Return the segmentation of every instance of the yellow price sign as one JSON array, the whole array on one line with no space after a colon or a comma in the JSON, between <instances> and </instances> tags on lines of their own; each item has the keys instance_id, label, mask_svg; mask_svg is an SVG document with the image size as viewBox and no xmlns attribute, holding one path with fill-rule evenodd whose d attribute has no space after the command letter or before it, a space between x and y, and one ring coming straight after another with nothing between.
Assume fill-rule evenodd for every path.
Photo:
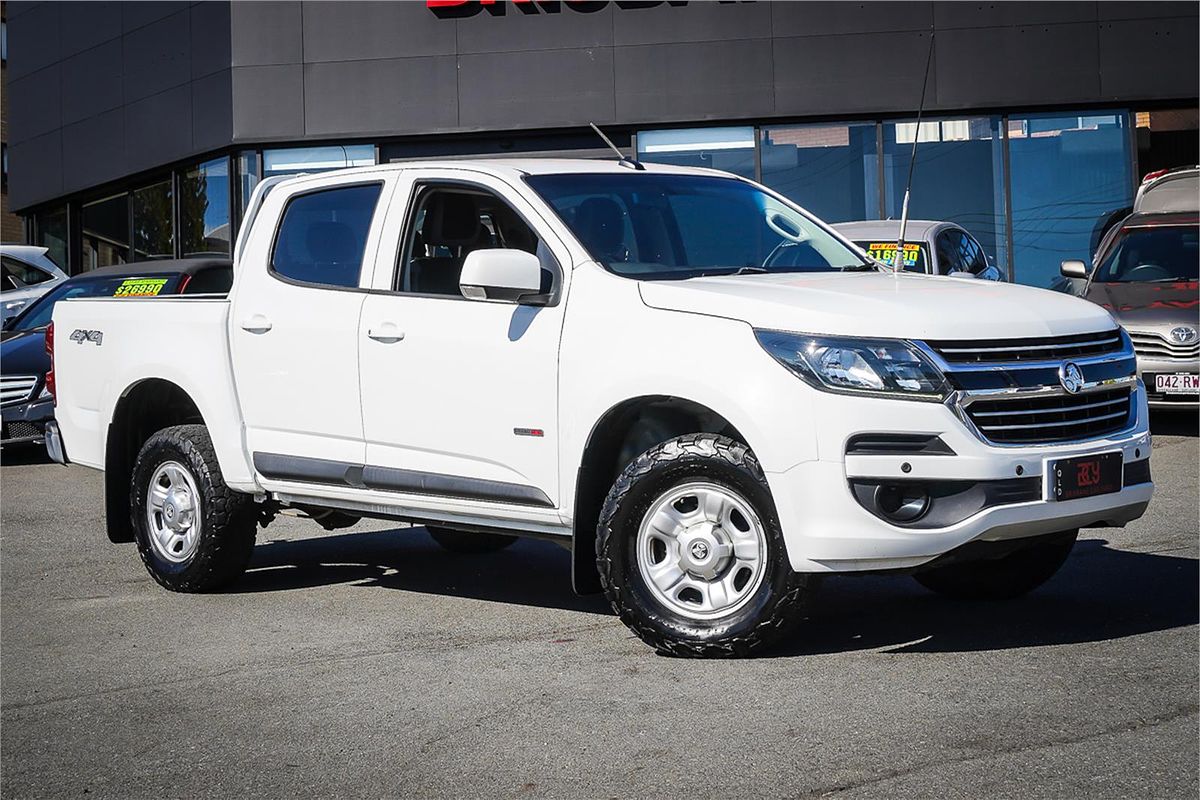
<instances>
[{"instance_id":1,"label":"yellow price sign","mask_svg":"<svg viewBox=\"0 0 1200 800\"><path fill-rule=\"evenodd\" d=\"M159 294L167 282L168 278L131 278L123 281L113 293L113 297L134 297L155 296Z\"/></svg>"},{"instance_id":2,"label":"yellow price sign","mask_svg":"<svg viewBox=\"0 0 1200 800\"><path fill-rule=\"evenodd\" d=\"M897 242L885 243L873 243L869 244L867 251L872 257L888 265L893 265L895 261ZM917 266L920 253L920 245L913 243L904 243L904 266L908 268Z\"/></svg>"}]
</instances>

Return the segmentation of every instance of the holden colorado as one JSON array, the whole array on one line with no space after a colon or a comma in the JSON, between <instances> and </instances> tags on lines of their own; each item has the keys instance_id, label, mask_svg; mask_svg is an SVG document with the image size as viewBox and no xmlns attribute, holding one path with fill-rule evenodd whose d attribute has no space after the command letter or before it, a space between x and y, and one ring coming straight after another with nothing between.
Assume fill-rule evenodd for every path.
<instances>
[{"instance_id":1,"label":"holden colorado","mask_svg":"<svg viewBox=\"0 0 1200 800\"><path fill-rule=\"evenodd\" d=\"M789 200L751 181L709 170L577 160L414 162L263 181L256 187L234 249L235 279L229 295L71 300L56 305L51 341L56 412L46 443L55 460L104 470L107 529L112 542L134 542L151 576L173 592L205 592L237 580L248 564L258 527L286 508L333 530L370 516L422 524L448 550L494 551L525 535L551 540L571 549L575 590L604 592L624 623L659 651L682 655L745 655L795 632L822 574L903 571L932 591L957 599L1002 599L1029 592L1051 578L1068 556L1080 527L1121 526L1143 514L1153 493L1146 397L1129 338L1104 308L1057 292L968 278L894 274Z\"/></svg>"}]
</instances>

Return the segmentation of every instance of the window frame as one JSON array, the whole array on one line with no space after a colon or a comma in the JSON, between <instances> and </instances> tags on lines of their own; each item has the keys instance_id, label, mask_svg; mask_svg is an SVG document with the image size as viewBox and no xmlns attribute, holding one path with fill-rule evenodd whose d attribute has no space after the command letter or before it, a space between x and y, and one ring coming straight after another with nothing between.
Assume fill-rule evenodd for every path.
<instances>
[{"instance_id":1,"label":"window frame","mask_svg":"<svg viewBox=\"0 0 1200 800\"><path fill-rule=\"evenodd\" d=\"M287 197L273 231L267 267L267 274L283 283L300 287L339 291L370 292L369 287L362 286L366 255L364 243L363 262L360 266L357 286L346 286L304 281L287 276L276 270L274 262L280 235L288 210L294 201L310 195L343 189L370 186L378 186L378 193L367 234L368 242L372 231L377 224L380 204L387 181L379 178L358 181L332 184L314 187L294 192Z\"/></svg>"},{"instance_id":2,"label":"window frame","mask_svg":"<svg viewBox=\"0 0 1200 800\"><path fill-rule=\"evenodd\" d=\"M407 271L407 254L410 239L415 233L413 226L420 209L419 203L424 193L431 189L466 189L491 196L505 205L526 224L537 237L540 245L545 249L552 262L549 266L552 277L547 302L541 307L554 307L561 301L564 272L561 260L554 252L545 234L523 213L493 188L481 183L467 179L417 176L413 178L408 195L404 202L404 221L400 231L397 251L388 288L370 290L375 293L407 297L457 301L476 303L482 302L457 295L413 292L399 288Z\"/></svg>"}]
</instances>

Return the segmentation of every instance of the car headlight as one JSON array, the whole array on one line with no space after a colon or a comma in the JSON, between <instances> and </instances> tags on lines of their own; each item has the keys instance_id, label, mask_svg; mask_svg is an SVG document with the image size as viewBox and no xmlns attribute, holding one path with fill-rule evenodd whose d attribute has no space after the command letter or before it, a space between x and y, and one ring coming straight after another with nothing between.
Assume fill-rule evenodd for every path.
<instances>
[{"instance_id":1,"label":"car headlight","mask_svg":"<svg viewBox=\"0 0 1200 800\"><path fill-rule=\"evenodd\" d=\"M765 350L788 369L814 387L825 391L857 393L902 399L942 401L951 390L939 369L909 343L901 340L828 337L757 329L756 337Z\"/></svg>"},{"instance_id":2,"label":"car headlight","mask_svg":"<svg viewBox=\"0 0 1200 800\"><path fill-rule=\"evenodd\" d=\"M50 391L48 386L44 385L37 398L38 400L49 399L53 397L52 393Z\"/></svg>"}]
</instances>

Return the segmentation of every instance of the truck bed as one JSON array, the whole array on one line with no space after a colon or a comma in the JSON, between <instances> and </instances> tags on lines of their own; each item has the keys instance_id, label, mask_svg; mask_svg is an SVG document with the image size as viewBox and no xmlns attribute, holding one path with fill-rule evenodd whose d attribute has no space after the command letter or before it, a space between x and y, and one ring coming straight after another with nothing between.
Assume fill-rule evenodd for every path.
<instances>
[{"instance_id":1,"label":"truck bed","mask_svg":"<svg viewBox=\"0 0 1200 800\"><path fill-rule=\"evenodd\" d=\"M120 400L145 380L173 382L194 400L205 422L214 428L214 445L228 484L253 487L251 472L240 447L241 435L216 435L217 431L240 433L240 417L231 371L227 333L230 302L219 295L188 295L130 299L100 298L59 301L53 313L55 346L54 369L59 400L55 414L71 462L104 469L108 425Z\"/></svg>"}]
</instances>

